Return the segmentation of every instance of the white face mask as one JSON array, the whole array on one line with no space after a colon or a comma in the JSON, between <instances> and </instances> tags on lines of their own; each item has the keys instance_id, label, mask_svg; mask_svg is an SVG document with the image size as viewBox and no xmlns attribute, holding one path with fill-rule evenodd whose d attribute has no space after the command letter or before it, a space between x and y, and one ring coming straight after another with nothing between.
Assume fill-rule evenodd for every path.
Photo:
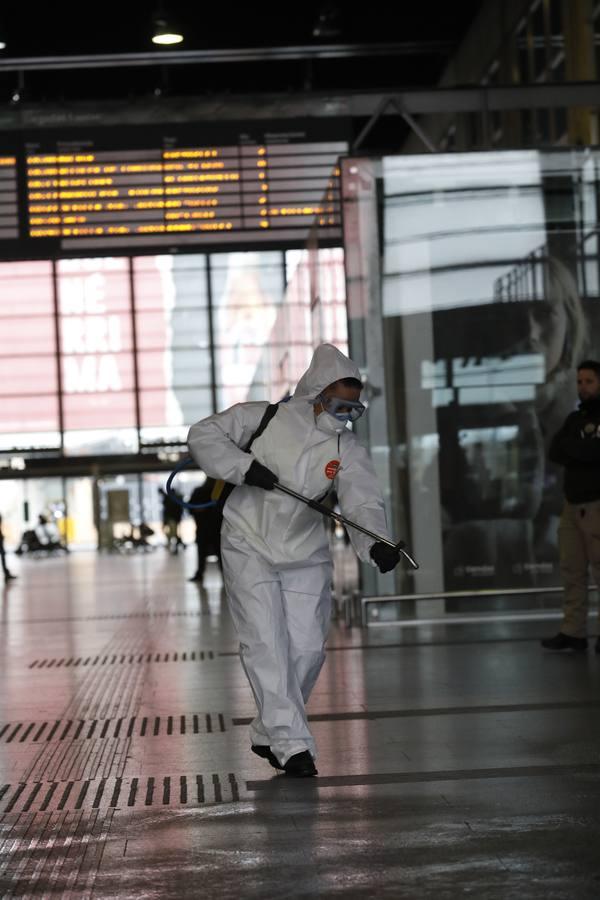
<instances>
[{"instance_id":1,"label":"white face mask","mask_svg":"<svg viewBox=\"0 0 600 900\"><path fill-rule=\"evenodd\" d=\"M325 433L333 435L338 435L346 429L346 422L340 420L324 410L316 417L316 425L317 429Z\"/></svg>"}]
</instances>

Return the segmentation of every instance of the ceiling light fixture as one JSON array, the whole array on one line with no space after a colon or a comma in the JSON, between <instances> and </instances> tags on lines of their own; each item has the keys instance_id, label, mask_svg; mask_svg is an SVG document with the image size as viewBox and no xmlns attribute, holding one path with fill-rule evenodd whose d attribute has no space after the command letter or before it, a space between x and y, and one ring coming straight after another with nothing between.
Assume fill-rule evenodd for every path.
<instances>
[{"instance_id":1,"label":"ceiling light fixture","mask_svg":"<svg viewBox=\"0 0 600 900\"><path fill-rule=\"evenodd\" d=\"M164 12L161 10L155 14L153 21L153 30L152 43L159 45L172 45L180 43L184 40L183 34L169 22Z\"/></svg>"},{"instance_id":2,"label":"ceiling light fixture","mask_svg":"<svg viewBox=\"0 0 600 900\"><path fill-rule=\"evenodd\" d=\"M341 36L342 27L341 26L341 11L338 5L333 3L326 3L320 9L313 30L312 34L314 38L337 38Z\"/></svg>"}]
</instances>

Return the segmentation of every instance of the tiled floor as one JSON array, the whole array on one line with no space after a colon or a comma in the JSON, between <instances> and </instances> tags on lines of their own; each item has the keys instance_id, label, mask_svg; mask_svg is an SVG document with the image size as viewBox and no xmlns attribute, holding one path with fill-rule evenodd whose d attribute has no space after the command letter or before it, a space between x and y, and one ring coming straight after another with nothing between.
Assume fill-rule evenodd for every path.
<instances>
[{"instance_id":1,"label":"tiled floor","mask_svg":"<svg viewBox=\"0 0 600 900\"><path fill-rule=\"evenodd\" d=\"M333 623L328 659L309 706L319 749L318 779L296 782L278 774L249 752L246 724L254 711L216 571L211 565L206 592L185 580L193 571L192 549L175 558L160 549L146 556L124 558L83 553L64 558L21 561L18 580L3 591L1 604L0 795L0 893L5 896L269 898L356 897L599 898L600 894L600 658L591 651L578 657L546 654L538 646L538 634L556 631L556 622L373 629L371 633Z\"/></svg>"}]
</instances>

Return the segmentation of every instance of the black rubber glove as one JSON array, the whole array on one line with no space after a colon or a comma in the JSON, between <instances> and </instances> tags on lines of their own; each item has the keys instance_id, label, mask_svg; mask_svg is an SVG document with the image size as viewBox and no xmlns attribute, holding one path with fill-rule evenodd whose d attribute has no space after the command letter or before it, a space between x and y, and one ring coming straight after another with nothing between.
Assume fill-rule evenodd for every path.
<instances>
[{"instance_id":1,"label":"black rubber glove","mask_svg":"<svg viewBox=\"0 0 600 900\"><path fill-rule=\"evenodd\" d=\"M370 555L378 567L382 574L387 572L393 570L400 560L400 552L394 548L382 542L376 542L370 549Z\"/></svg>"},{"instance_id":2,"label":"black rubber glove","mask_svg":"<svg viewBox=\"0 0 600 900\"><path fill-rule=\"evenodd\" d=\"M254 459L245 475L244 481L247 485L259 487L269 491L274 489L274 485L278 481L278 477L269 469Z\"/></svg>"}]
</instances>

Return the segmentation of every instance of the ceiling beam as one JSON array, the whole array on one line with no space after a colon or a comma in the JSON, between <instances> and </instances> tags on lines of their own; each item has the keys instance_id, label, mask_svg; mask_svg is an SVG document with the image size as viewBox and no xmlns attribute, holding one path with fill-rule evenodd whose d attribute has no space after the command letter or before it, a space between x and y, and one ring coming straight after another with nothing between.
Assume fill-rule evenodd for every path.
<instances>
[{"instance_id":1,"label":"ceiling beam","mask_svg":"<svg viewBox=\"0 0 600 900\"><path fill-rule=\"evenodd\" d=\"M0 72L57 70L66 69L87 69L144 67L149 66L280 62L294 60L341 59L364 57L380 57L446 55L454 48L454 44L448 41L425 40L375 44L353 44L319 45L183 51L179 50L143 52L145 53L72 55L48 57L29 57L0 59Z\"/></svg>"},{"instance_id":2,"label":"ceiling beam","mask_svg":"<svg viewBox=\"0 0 600 900\"><path fill-rule=\"evenodd\" d=\"M127 97L122 100L29 104L0 106L0 127L8 130L70 127L186 123L209 120L213 122L314 118L340 118L406 116L527 109L591 107L600 109L600 82L589 83L543 84L524 86L427 89L423 90L319 93L299 92L283 94L213 95L190 97L137 98L134 104Z\"/></svg>"}]
</instances>

